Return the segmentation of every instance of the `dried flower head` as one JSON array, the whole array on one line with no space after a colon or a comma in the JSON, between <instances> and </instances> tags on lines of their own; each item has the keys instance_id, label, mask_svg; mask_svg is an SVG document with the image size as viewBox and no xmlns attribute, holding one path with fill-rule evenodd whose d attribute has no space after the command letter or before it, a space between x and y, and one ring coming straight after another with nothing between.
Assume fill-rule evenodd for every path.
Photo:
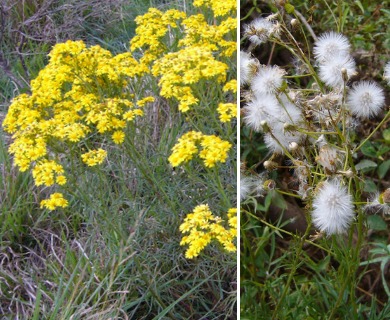
<instances>
[{"instance_id":1,"label":"dried flower head","mask_svg":"<svg viewBox=\"0 0 390 320\"><path fill-rule=\"evenodd\" d=\"M335 173L340 166L342 165L344 157L337 149L327 144L325 144L321 146L319 150L319 154L316 158L316 162L320 164L324 169L326 173Z\"/></svg>"},{"instance_id":2,"label":"dried flower head","mask_svg":"<svg viewBox=\"0 0 390 320\"><path fill-rule=\"evenodd\" d=\"M342 186L338 180L323 182L314 198L313 203L312 219L315 227L328 234L328 235L342 233L346 231L352 222L354 215L354 209L351 195L347 191L346 187Z\"/></svg>"},{"instance_id":3,"label":"dried flower head","mask_svg":"<svg viewBox=\"0 0 390 320\"><path fill-rule=\"evenodd\" d=\"M375 213L382 212L383 214L390 215L390 199L386 199L389 201L385 201L384 196L384 194L386 198L386 191L388 195L390 193L390 189L386 189L383 193L379 194L378 192L372 195L372 196L368 204L364 206L364 210L369 213Z\"/></svg>"},{"instance_id":4,"label":"dried flower head","mask_svg":"<svg viewBox=\"0 0 390 320\"><path fill-rule=\"evenodd\" d=\"M256 45L260 45L262 43L266 42L271 35L278 35L279 25L270 21L270 19L266 19L261 17L252 21L252 22L244 27L244 34L249 40L251 42Z\"/></svg>"},{"instance_id":5,"label":"dried flower head","mask_svg":"<svg viewBox=\"0 0 390 320\"><path fill-rule=\"evenodd\" d=\"M361 81L356 84L353 87L349 92L347 99L347 103L349 108L353 114L361 118L369 118L378 114L383 106L385 101L384 93L381 87L374 82L368 81Z\"/></svg>"}]
</instances>

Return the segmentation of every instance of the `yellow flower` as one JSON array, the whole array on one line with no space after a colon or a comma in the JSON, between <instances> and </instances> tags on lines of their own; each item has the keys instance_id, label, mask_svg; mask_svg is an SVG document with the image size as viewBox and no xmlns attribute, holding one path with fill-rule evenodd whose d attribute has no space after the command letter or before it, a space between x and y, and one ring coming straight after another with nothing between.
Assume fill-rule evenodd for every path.
<instances>
[{"instance_id":1,"label":"yellow flower","mask_svg":"<svg viewBox=\"0 0 390 320\"><path fill-rule=\"evenodd\" d=\"M173 97L180 101L179 110L185 112L189 110L192 105L196 104L198 100L194 95L193 91L189 85L200 82L202 80L213 79L213 81L221 82L225 81L228 68L226 64L215 59L212 53L209 49L202 46L192 46L175 52L167 53L160 59L155 62L152 68L153 75L157 77L160 76L159 84L161 88L160 95L168 98Z\"/></svg>"},{"instance_id":2,"label":"yellow flower","mask_svg":"<svg viewBox=\"0 0 390 320\"><path fill-rule=\"evenodd\" d=\"M227 212L229 228L223 227L224 220L221 218L213 215L207 204L199 205L194 208L193 212L189 213L179 228L182 233L186 233L189 235L183 236L180 245L188 245L188 248L185 254L186 258L190 259L198 256L203 249L214 239L218 241L223 246L226 251L233 252L237 250L234 242L237 236L236 213L238 209L232 208Z\"/></svg>"},{"instance_id":3,"label":"yellow flower","mask_svg":"<svg viewBox=\"0 0 390 320\"><path fill-rule=\"evenodd\" d=\"M229 142L225 141L218 137L214 135L204 135L201 142L201 145L203 148L199 155L201 159L203 159L205 166L210 168L215 166L217 162L223 163L227 160L229 150L233 146Z\"/></svg>"},{"instance_id":4,"label":"yellow flower","mask_svg":"<svg viewBox=\"0 0 390 320\"><path fill-rule=\"evenodd\" d=\"M155 100L155 98L151 96L147 97L144 97L144 98L137 101L137 105L140 107L142 107L147 103L156 101Z\"/></svg>"},{"instance_id":5,"label":"yellow flower","mask_svg":"<svg viewBox=\"0 0 390 320\"><path fill-rule=\"evenodd\" d=\"M99 149L90 151L81 155L82 161L88 165L89 166L94 166L102 163L105 159L107 155L107 152L104 150L100 148Z\"/></svg>"},{"instance_id":6,"label":"yellow flower","mask_svg":"<svg viewBox=\"0 0 390 320\"><path fill-rule=\"evenodd\" d=\"M223 90L225 92L232 91L230 92L237 93L237 80L235 79L233 79L231 80L224 85Z\"/></svg>"},{"instance_id":7,"label":"yellow flower","mask_svg":"<svg viewBox=\"0 0 390 320\"><path fill-rule=\"evenodd\" d=\"M115 144L120 144L124 142L125 137L125 133L122 131L115 131L112 136L112 140L113 140Z\"/></svg>"},{"instance_id":8,"label":"yellow flower","mask_svg":"<svg viewBox=\"0 0 390 320\"><path fill-rule=\"evenodd\" d=\"M210 7L213 11L215 16L223 16L228 14L235 15L236 9L236 1L234 0L217 1L211 0L194 0L193 5L197 7L204 6Z\"/></svg>"},{"instance_id":9,"label":"yellow flower","mask_svg":"<svg viewBox=\"0 0 390 320\"><path fill-rule=\"evenodd\" d=\"M55 161L45 159L37 163L32 171L32 173L35 183L37 186L41 185L50 186L54 184L58 178L61 183L64 184L64 177L60 179L64 171L63 167Z\"/></svg>"},{"instance_id":10,"label":"yellow flower","mask_svg":"<svg viewBox=\"0 0 390 320\"><path fill-rule=\"evenodd\" d=\"M233 103L220 103L218 106L217 110L219 114L219 118L221 122L228 122L232 120L230 119L237 117L237 105Z\"/></svg>"},{"instance_id":11,"label":"yellow flower","mask_svg":"<svg viewBox=\"0 0 390 320\"><path fill-rule=\"evenodd\" d=\"M50 195L49 199L42 200L39 207L44 208L44 207L52 211L53 210L54 210L58 207L63 207L63 208L68 206L68 201L65 199L64 199L62 194L60 193L54 193Z\"/></svg>"},{"instance_id":12,"label":"yellow flower","mask_svg":"<svg viewBox=\"0 0 390 320\"><path fill-rule=\"evenodd\" d=\"M192 159L194 155L198 152L197 143L202 137L202 133L193 131L190 131L179 138L178 142L172 149L172 153L168 160L174 168L177 166Z\"/></svg>"}]
</instances>

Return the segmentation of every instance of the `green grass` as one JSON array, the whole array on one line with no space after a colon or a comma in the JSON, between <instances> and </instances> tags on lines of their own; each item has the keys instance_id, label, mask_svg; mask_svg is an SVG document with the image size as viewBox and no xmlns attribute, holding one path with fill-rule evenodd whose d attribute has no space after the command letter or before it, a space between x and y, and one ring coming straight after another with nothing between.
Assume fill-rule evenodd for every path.
<instances>
[{"instance_id":1,"label":"green grass","mask_svg":"<svg viewBox=\"0 0 390 320\"><path fill-rule=\"evenodd\" d=\"M126 141L120 147L102 143L109 154L107 161L98 168L74 167L65 191L70 206L52 212L39 208L39 202L52 190L36 187L29 172L20 173L12 164L12 157L6 152L11 138L1 131L0 138L0 314L6 319L148 319L234 319L236 315L236 255L225 253L218 245L209 246L199 258L189 260L184 257L185 247L180 246L181 234L178 227L198 203L209 201L212 208L219 209L221 201L220 185L212 180L205 180L209 174L200 163L184 168L171 168L167 159L178 137L191 128L184 116L178 113L174 104L159 97L143 118L127 129ZM90 44L99 44L114 52L124 52L134 32L134 17L146 11L150 4L165 9L170 7L183 8L184 3L173 1L168 4L139 1L132 3L123 1L115 14L121 13L120 19L113 21L87 19L77 35ZM5 42L2 48L9 59L11 72L27 86L18 88L7 75L1 77L2 90L0 107L1 123L4 118L10 100L19 93L28 90L27 84L47 62L46 54L50 48L49 41L37 42L29 39L24 50L30 54L24 60L27 70L11 51L15 43ZM225 194L233 204L236 192L235 157L232 150L223 183L227 186ZM59 28L57 32L62 32L59 41L66 40L69 31ZM62 13L57 12L55 23L64 23Z\"/></svg>"}]
</instances>

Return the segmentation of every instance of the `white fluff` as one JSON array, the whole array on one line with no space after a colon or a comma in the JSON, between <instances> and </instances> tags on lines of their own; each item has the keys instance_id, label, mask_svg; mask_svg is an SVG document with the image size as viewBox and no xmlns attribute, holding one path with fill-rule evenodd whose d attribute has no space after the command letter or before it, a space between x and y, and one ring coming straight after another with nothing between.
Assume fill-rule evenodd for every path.
<instances>
[{"instance_id":1,"label":"white fluff","mask_svg":"<svg viewBox=\"0 0 390 320\"><path fill-rule=\"evenodd\" d=\"M384 104L385 100L384 92L381 87L374 82L368 81L361 81L356 84L353 87L349 92L347 98L347 103L349 108L353 114L361 118L369 118L377 115L380 111Z\"/></svg>"},{"instance_id":2,"label":"white fluff","mask_svg":"<svg viewBox=\"0 0 390 320\"><path fill-rule=\"evenodd\" d=\"M319 71L319 76L322 81L327 85L333 88L339 89L343 87L344 81L342 75L342 69L346 69L348 79L356 73L356 66L355 62L352 57L348 56L335 56L332 60L326 61L320 64Z\"/></svg>"},{"instance_id":3,"label":"white fluff","mask_svg":"<svg viewBox=\"0 0 390 320\"><path fill-rule=\"evenodd\" d=\"M320 187L313 201L312 219L314 226L329 235L346 232L351 224L354 217L354 209L352 196L348 192L346 187L342 186L339 181L334 180L332 181L324 182Z\"/></svg>"},{"instance_id":4,"label":"white fluff","mask_svg":"<svg viewBox=\"0 0 390 320\"><path fill-rule=\"evenodd\" d=\"M252 91L258 96L264 94L271 93L275 93L281 86L283 82L283 78L285 71L277 66L263 66L253 78L251 85Z\"/></svg>"},{"instance_id":5,"label":"white fluff","mask_svg":"<svg viewBox=\"0 0 390 320\"><path fill-rule=\"evenodd\" d=\"M318 62L329 61L338 56L348 56L350 51L350 45L347 37L341 34L334 32L328 32L321 35L316 42L314 46L313 51L315 58Z\"/></svg>"}]
</instances>

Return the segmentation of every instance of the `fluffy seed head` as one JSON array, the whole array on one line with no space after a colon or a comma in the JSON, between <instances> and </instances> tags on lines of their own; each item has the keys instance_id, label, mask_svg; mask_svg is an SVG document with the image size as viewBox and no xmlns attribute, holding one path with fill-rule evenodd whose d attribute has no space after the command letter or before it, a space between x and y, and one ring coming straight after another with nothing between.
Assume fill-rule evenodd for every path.
<instances>
[{"instance_id":1,"label":"fluffy seed head","mask_svg":"<svg viewBox=\"0 0 390 320\"><path fill-rule=\"evenodd\" d=\"M339 89L343 87L345 78L348 79L352 77L352 76L356 74L356 65L354 59L348 55L343 56L336 56L331 60L327 60L320 64L319 69L319 76L322 81L327 85L333 88Z\"/></svg>"},{"instance_id":2,"label":"fluffy seed head","mask_svg":"<svg viewBox=\"0 0 390 320\"><path fill-rule=\"evenodd\" d=\"M380 111L383 106L385 101L385 97L382 88L378 86L375 82L367 81L359 81L349 92L347 98L347 102L348 106L352 113L358 117L363 118L369 118L377 115Z\"/></svg>"},{"instance_id":3,"label":"fluffy seed head","mask_svg":"<svg viewBox=\"0 0 390 320\"><path fill-rule=\"evenodd\" d=\"M264 195L264 180L261 176L255 175L251 175L253 176L241 176L240 181L240 200L242 201L246 199L249 195L260 196Z\"/></svg>"},{"instance_id":4,"label":"fluffy seed head","mask_svg":"<svg viewBox=\"0 0 390 320\"><path fill-rule=\"evenodd\" d=\"M265 66L260 68L258 72L254 77L251 84L251 88L256 95L260 95L270 93L275 93L281 86L283 82L283 76L285 73L285 71L277 66Z\"/></svg>"},{"instance_id":5,"label":"fluffy seed head","mask_svg":"<svg viewBox=\"0 0 390 320\"><path fill-rule=\"evenodd\" d=\"M334 180L332 181L324 182L320 187L313 201L313 206L312 217L314 226L329 235L334 234L342 233L346 231L352 222L354 215L353 199L345 187L341 185L339 181Z\"/></svg>"},{"instance_id":6,"label":"fluffy seed head","mask_svg":"<svg viewBox=\"0 0 390 320\"><path fill-rule=\"evenodd\" d=\"M269 37L277 31L277 24L275 24L267 19L263 18L259 18L254 20L249 24L244 27L244 34L253 44L258 45L267 41Z\"/></svg>"},{"instance_id":7,"label":"fluffy seed head","mask_svg":"<svg viewBox=\"0 0 390 320\"><path fill-rule=\"evenodd\" d=\"M343 35L338 33L332 32L328 32L321 35L316 42L314 46L313 51L315 58L318 62L328 61L332 60L335 56L345 56L349 55L350 45L348 39Z\"/></svg>"},{"instance_id":8,"label":"fluffy seed head","mask_svg":"<svg viewBox=\"0 0 390 320\"><path fill-rule=\"evenodd\" d=\"M273 95L266 94L260 99L255 99L247 104L244 110L245 114L243 118L244 122L255 131L262 131L263 127L262 126L262 122L265 121L268 123L271 123L275 121L275 116L280 108L277 100Z\"/></svg>"},{"instance_id":9,"label":"fluffy seed head","mask_svg":"<svg viewBox=\"0 0 390 320\"><path fill-rule=\"evenodd\" d=\"M240 85L244 85L249 83L253 77L257 70L259 66L258 60L251 57L252 56L248 53L241 51L240 54Z\"/></svg>"}]
</instances>

